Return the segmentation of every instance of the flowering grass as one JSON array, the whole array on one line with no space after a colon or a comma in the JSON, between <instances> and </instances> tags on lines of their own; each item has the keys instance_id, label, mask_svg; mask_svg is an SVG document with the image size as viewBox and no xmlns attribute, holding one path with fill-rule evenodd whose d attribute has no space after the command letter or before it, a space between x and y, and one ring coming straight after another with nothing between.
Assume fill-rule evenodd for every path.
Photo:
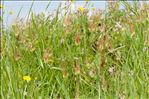
<instances>
[{"instance_id":1,"label":"flowering grass","mask_svg":"<svg viewBox=\"0 0 149 99\"><path fill-rule=\"evenodd\" d=\"M80 8L76 12L72 12L67 9L69 5L64 9L60 6L58 7L57 11L47 17L43 13L36 15L31 11L28 18L24 23L19 20L8 29L2 29L1 40L1 99L73 99L143 99L148 99L149 95L149 27L149 12L148 14L149 5L145 2L138 6L139 2L133 2L133 4L129 4L128 2L109 2L105 10L94 9L91 15L88 15L88 8ZM126 8L121 10L119 8L120 3ZM59 12L65 10L65 15Z\"/></svg>"}]
</instances>

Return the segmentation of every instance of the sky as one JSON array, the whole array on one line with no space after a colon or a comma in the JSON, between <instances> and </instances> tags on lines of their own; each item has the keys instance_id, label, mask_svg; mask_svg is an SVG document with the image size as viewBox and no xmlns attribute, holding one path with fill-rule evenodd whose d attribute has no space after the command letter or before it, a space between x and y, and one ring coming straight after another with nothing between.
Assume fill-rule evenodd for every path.
<instances>
[{"instance_id":1,"label":"sky","mask_svg":"<svg viewBox=\"0 0 149 99\"><path fill-rule=\"evenodd\" d=\"M19 17L24 18L27 16L31 6L32 2L33 1L3 1L4 5L4 22L5 26L8 26L13 23L17 15L21 8L23 9L21 11ZM49 2L49 1L34 1L33 8L32 6L32 11L37 14L45 11L46 7ZM101 9L105 9L105 7L106 1L90 1L90 3L94 5L94 7ZM48 12L52 11L58 7L60 1L50 1L51 2L47 10L47 12ZM75 3L78 5L83 6L86 1L76 1ZM12 11L15 13L11 15L10 16L9 12ZM63 3L65 2L63 1L62 1Z\"/></svg>"},{"instance_id":2,"label":"sky","mask_svg":"<svg viewBox=\"0 0 149 99\"><path fill-rule=\"evenodd\" d=\"M5 27L10 26L15 20L17 15L21 8L23 9L21 11L19 17L24 18L26 18L29 12L31 5L33 1L29 0L31 1L28 0L28 1L23 0L25 1L17 0L19 1L12 1L14 0L7 1L3 0L2 3L4 3L4 23ZM51 2L49 7L48 8L46 13L50 12L57 8L59 4L60 1L56 1L57 0L53 1L55 0L50 1L46 0L48 1L44 0L46 1L35 0L32 8L32 11L37 14L45 11L46 7L49 2ZM92 3L94 7L97 8L104 10L106 6L106 2L107 4L106 0L100 1L101 0L97 1L91 0L89 1L91 5ZM76 4L82 6L83 6L86 1L84 0L85 1L81 0L83 1L79 0L81 1L77 0L79 1L76 0L75 3ZM12 15L10 15L9 12L12 11L15 13ZM64 3L66 1L61 1L62 2Z\"/></svg>"}]
</instances>

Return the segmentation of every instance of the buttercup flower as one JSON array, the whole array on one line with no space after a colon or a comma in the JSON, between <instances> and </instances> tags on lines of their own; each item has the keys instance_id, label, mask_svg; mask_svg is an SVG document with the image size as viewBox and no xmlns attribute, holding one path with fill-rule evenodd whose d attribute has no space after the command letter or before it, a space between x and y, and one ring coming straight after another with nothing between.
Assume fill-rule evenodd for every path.
<instances>
[{"instance_id":1,"label":"buttercup flower","mask_svg":"<svg viewBox=\"0 0 149 99\"><path fill-rule=\"evenodd\" d=\"M27 81L28 83L31 79L31 77L30 76L23 76L23 80Z\"/></svg>"},{"instance_id":2,"label":"buttercup flower","mask_svg":"<svg viewBox=\"0 0 149 99\"><path fill-rule=\"evenodd\" d=\"M83 12L84 10L84 8L80 6L78 8L79 11Z\"/></svg>"},{"instance_id":3,"label":"buttercup flower","mask_svg":"<svg viewBox=\"0 0 149 99\"><path fill-rule=\"evenodd\" d=\"M0 9L4 9L4 6L2 5L0 5Z\"/></svg>"}]
</instances>

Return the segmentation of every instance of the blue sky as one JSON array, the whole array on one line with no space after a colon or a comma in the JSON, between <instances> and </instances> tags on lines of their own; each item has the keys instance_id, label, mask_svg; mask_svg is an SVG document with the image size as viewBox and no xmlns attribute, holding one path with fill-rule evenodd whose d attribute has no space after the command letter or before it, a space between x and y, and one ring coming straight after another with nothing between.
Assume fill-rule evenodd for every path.
<instances>
[{"instance_id":1,"label":"blue sky","mask_svg":"<svg viewBox=\"0 0 149 99\"><path fill-rule=\"evenodd\" d=\"M21 12L19 16L22 18L25 18L27 16L32 3L32 1L15 1L11 0L13 1L3 1L4 5L4 20L5 26L9 26L15 19L20 9L22 8ZM40 1L34 1L34 4L32 10L35 13L39 13L44 12L46 7L49 2L48 0L46 1L38 0ZM89 2L93 4L94 6L95 7L101 9L105 9L106 3L106 1L102 0L104 1L95 1L90 0ZM48 7L47 12L51 12L52 11L58 7L60 1L49 1L51 2L49 8ZM74 2L78 5L82 5L86 2L85 0L83 1L79 0L81 1L77 0L79 1ZM9 12L12 11L15 13L12 15L10 15ZM63 0L62 2L64 2Z\"/></svg>"},{"instance_id":2,"label":"blue sky","mask_svg":"<svg viewBox=\"0 0 149 99\"><path fill-rule=\"evenodd\" d=\"M12 23L13 23L20 9L22 8L21 12L19 16L22 18L25 18L27 16L32 3L32 1L3 1L4 3L4 22L6 26L8 26ZM35 13L39 13L44 12L46 7L49 2L50 1L34 1L34 4L32 10ZM90 1L90 3L93 3L94 7L102 9L106 9L105 8L106 1ZM48 12L52 11L58 7L60 1L51 1L49 8L47 9L47 13ZM82 5L86 2L84 1L76 1L75 3L78 5ZM12 15L10 15L9 12L12 11L15 13ZM62 2L64 2L63 0Z\"/></svg>"},{"instance_id":3,"label":"blue sky","mask_svg":"<svg viewBox=\"0 0 149 99\"><path fill-rule=\"evenodd\" d=\"M22 8L21 12L19 16L23 18L25 18L27 16L32 3L32 1L3 1L4 3L4 22L6 26L9 26L15 19L20 9ZM50 1L34 1L34 4L32 10L35 14L36 13L44 12L46 7L49 2ZM94 7L101 9L105 9L105 7L106 1L90 1L90 3L93 3ZM47 9L47 13L48 12L52 11L58 7L59 1L51 1L49 8ZM79 5L82 5L86 2L84 1L76 1L75 3ZM10 15L9 12L12 11L15 13L12 15ZM63 0L62 2L64 2Z\"/></svg>"}]
</instances>

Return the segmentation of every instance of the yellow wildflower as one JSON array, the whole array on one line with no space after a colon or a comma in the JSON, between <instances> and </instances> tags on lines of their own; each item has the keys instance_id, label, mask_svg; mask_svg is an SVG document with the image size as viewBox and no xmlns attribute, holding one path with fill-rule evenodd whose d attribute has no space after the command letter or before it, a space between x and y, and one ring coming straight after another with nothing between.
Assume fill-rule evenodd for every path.
<instances>
[{"instance_id":1,"label":"yellow wildflower","mask_svg":"<svg viewBox=\"0 0 149 99\"><path fill-rule=\"evenodd\" d=\"M4 9L4 6L2 5L0 5L0 9Z\"/></svg>"},{"instance_id":2,"label":"yellow wildflower","mask_svg":"<svg viewBox=\"0 0 149 99\"><path fill-rule=\"evenodd\" d=\"M28 83L31 79L31 77L30 76L23 76L23 80L27 81Z\"/></svg>"},{"instance_id":3,"label":"yellow wildflower","mask_svg":"<svg viewBox=\"0 0 149 99\"><path fill-rule=\"evenodd\" d=\"M10 11L9 14L12 15L15 13L12 11Z\"/></svg>"},{"instance_id":4,"label":"yellow wildflower","mask_svg":"<svg viewBox=\"0 0 149 99\"><path fill-rule=\"evenodd\" d=\"M84 8L80 6L78 8L79 11L83 12L84 10Z\"/></svg>"}]
</instances>

